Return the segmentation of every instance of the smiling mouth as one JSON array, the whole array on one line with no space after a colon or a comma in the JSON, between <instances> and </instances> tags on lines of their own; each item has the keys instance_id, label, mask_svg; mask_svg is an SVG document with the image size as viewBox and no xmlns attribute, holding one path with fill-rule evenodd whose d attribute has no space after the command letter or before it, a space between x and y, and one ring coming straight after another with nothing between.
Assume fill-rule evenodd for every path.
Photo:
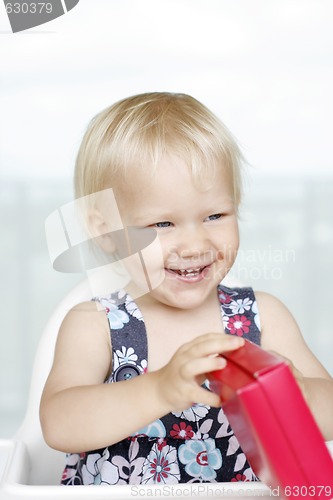
<instances>
[{"instance_id":1,"label":"smiling mouth","mask_svg":"<svg viewBox=\"0 0 333 500\"><path fill-rule=\"evenodd\" d=\"M209 266L203 266L205 267L186 269L167 269L168 271L183 277L185 277L189 278L199 276L205 268Z\"/></svg>"}]
</instances>

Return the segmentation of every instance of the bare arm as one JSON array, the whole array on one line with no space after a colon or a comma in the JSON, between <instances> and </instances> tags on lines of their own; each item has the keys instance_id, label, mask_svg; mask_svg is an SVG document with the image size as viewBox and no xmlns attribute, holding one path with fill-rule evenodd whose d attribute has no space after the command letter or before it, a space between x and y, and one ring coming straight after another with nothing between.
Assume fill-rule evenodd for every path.
<instances>
[{"instance_id":1,"label":"bare arm","mask_svg":"<svg viewBox=\"0 0 333 500\"><path fill-rule=\"evenodd\" d=\"M274 351L291 361L294 374L299 384L311 410L326 440L333 440L333 380L330 375L309 349L304 340L297 324L288 309L276 298L266 293L258 292L256 294L261 322L262 332L262 348L269 350Z\"/></svg>"},{"instance_id":2,"label":"bare arm","mask_svg":"<svg viewBox=\"0 0 333 500\"><path fill-rule=\"evenodd\" d=\"M171 411L184 410L194 402L215 406L220 404L219 396L204 389L200 385L208 372L223 367L224 359L210 356L220 352L237 348L242 344L242 340L219 334L205 334L182 346L165 366L159 370L136 377L130 380L109 384L103 384L111 368L111 350L108 325L104 312L97 311L94 303L88 303L75 307L66 317L61 327L56 347L54 363L43 393L40 408L40 419L45 440L51 447L66 452L81 452L106 447L123 439Z\"/></svg>"},{"instance_id":3,"label":"bare arm","mask_svg":"<svg viewBox=\"0 0 333 500\"><path fill-rule=\"evenodd\" d=\"M70 311L64 320L58 335L53 366L43 392L40 408L40 419L45 440L50 446L65 452L81 452L106 446L120 440L160 416L165 410L159 400L154 377L138 377L130 381L108 384L103 383L111 369L111 349L108 323L104 311L98 311L95 302L81 304Z\"/></svg>"}]
</instances>

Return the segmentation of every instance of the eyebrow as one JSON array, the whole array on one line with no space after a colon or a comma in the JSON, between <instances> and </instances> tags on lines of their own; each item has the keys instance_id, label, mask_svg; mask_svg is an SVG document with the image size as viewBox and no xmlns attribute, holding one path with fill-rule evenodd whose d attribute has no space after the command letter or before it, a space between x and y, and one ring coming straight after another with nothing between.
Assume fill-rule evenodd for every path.
<instances>
[{"instance_id":1,"label":"eyebrow","mask_svg":"<svg viewBox=\"0 0 333 500\"><path fill-rule=\"evenodd\" d=\"M138 216L134 216L132 220L134 225L147 225L152 223L159 222L168 221L172 219L172 218L171 214L163 214L163 215L156 213L151 213L147 214L143 214Z\"/></svg>"}]
</instances>

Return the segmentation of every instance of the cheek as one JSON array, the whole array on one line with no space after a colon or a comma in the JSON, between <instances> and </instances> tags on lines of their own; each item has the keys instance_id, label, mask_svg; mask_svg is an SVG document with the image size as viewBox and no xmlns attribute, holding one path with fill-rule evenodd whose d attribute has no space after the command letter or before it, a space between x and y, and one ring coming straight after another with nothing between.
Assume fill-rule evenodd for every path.
<instances>
[{"instance_id":1,"label":"cheek","mask_svg":"<svg viewBox=\"0 0 333 500\"><path fill-rule=\"evenodd\" d=\"M124 265L129 273L132 280L142 292L147 293L160 285L165 276L163 256L162 249L158 238L155 238L153 242L134 255L128 258L123 260Z\"/></svg>"},{"instance_id":2,"label":"cheek","mask_svg":"<svg viewBox=\"0 0 333 500\"><path fill-rule=\"evenodd\" d=\"M237 253L239 246L239 230L237 221L235 221L233 229L232 244L234 248L236 253Z\"/></svg>"},{"instance_id":3,"label":"cheek","mask_svg":"<svg viewBox=\"0 0 333 500\"><path fill-rule=\"evenodd\" d=\"M164 253L158 237L157 237L152 244L148 246L142 250L142 257L145 263L146 269L153 284L157 286L156 282L161 280L162 272L164 277Z\"/></svg>"},{"instance_id":4,"label":"cheek","mask_svg":"<svg viewBox=\"0 0 333 500\"><path fill-rule=\"evenodd\" d=\"M227 227L221 228L220 232L218 248L219 248L218 253L218 260L224 260L230 262L234 261L237 255L238 250L239 246L239 234L237 221L232 223Z\"/></svg>"}]
</instances>

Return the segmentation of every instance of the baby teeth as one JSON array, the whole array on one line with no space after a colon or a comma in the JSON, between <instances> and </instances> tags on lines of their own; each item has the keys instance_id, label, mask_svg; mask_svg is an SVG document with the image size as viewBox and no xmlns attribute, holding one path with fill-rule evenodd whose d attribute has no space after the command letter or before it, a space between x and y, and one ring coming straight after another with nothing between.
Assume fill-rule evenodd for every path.
<instances>
[{"instance_id":1,"label":"baby teeth","mask_svg":"<svg viewBox=\"0 0 333 500\"><path fill-rule=\"evenodd\" d=\"M195 269L191 269L183 270L185 269L180 269L180 271L182 275L191 275L191 276L196 274L199 273L201 268L197 268Z\"/></svg>"}]
</instances>

